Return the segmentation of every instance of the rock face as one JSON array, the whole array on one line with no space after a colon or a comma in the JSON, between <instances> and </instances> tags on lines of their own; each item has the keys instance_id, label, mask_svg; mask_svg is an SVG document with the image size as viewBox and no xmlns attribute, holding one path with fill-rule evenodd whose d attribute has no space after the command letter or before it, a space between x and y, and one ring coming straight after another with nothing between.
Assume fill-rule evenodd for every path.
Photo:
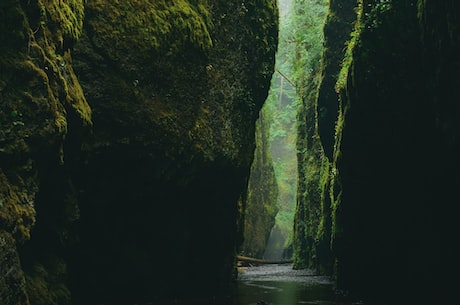
<instances>
[{"instance_id":1,"label":"rock face","mask_svg":"<svg viewBox=\"0 0 460 305\"><path fill-rule=\"evenodd\" d=\"M0 72L0 114L2 118L0 138L0 249L0 272L9 275L0 281L0 304L67 304L72 301L89 303L152 298L160 294L217 294L227 288L232 276L234 251L240 239L239 208L245 193L250 165L253 157L255 122L268 91L277 41L277 9L275 1L159 1L80 1L24 1L2 0L0 20L1 49Z\"/></svg>"},{"instance_id":2,"label":"rock face","mask_svg":"<svg viewBox=\"0 0 460 305\"><path fill-rule=\"evenodd\" d=\"M322 53L330 55L335 50L334 46L337 42L333 39L325 42L327 47L323 51L323 44L324 38L322 32L327 13L327 1L320 1L310 0L304 3L297 2L295 6L296 24L299 29L298 33L295 64L302 73L296 75L297 92L300 97L300 102L297 108L297 155L299 180L298 181L296 210L294 219L293 242L293 250L294 268L307 268L316 269L324 273L330 272L331 268L330 243L331 223L330 202L328 202L328 176L330 165L325 155L322 142L319 133L319 121L326 113L319 111L319 103L318 89L320 85L327 86L329 79L323 70L332 69L333 62L321 62ZM331 0L328 22L339 23L342 10L332 11L333 4ZM333 90L331 95L335 96L335 100L337 105L337 96ZM304 37L311 37L306 43ZM340 51L334 56L340 58ZM305 9L307 3L309 10Z\"/></svg>"},{"instance_id":3,"label":"rock face","mask_svg":"<svg viewBox=\"0 0 460 305\"><path fill-rule=\"evenodd\" d=\"M3 1L0 5L0 35L2 42L0 49L0 125L0 246L1 250L0 269L0 304L29 304L29 298L32 304L68 304L68 290L59 288L57 282L62 279L61 272L51 266L57 263L61 254L55 251L55 247L61 247L65 242L66 230L60 230L63 224L71 222L71 202L62 196L63 189L58 187L68 181L66 160L73 154L67 150L67 142L75 135L80 134L91 125L91 111L72 67L72 58L69 48L79 37L82 31L83 17L83 1L67 1L63 3L55 1L14 1ZM56 167L60 170L59 184L49 188L50 183L57 181L53 177ZM56 209L55 200L60 201Z\"/></svg>"},{"instance_id":4,"label":"rock face","mask_svg":"<svg viewBox=\"0 0 460 305\"><path fill-rule=\"evenodd\" d=\"M278 187L270 151L269 134L270 126L264 110L261 110L259 119L256 125L256 148L252 165L248 186L248 193L246 199L246 206L244 209L244 239L241 248L241 252L245 255L257 258L262 258L267 247L267 243L272 229L275 224L275 218L279 209L277 205L278 191Z\"/></svg>"},{"instance_id":5,"label":"rock face","mask_svg":"<svg viewBox=\"0 0 460 305\"><path fill-rule=\"evenodd\" d=\"M327 158L332 159L334 146L335 126L339 106L338 97L335 91L335 86L340 69L344 54L346 43L350 37L353 23L356 19L355 7L357 2L356 0L331 0L329 3L329 8L326 21L324 27L324 48L322 60L322 77L318 94L317 102L318 122L318 133L321 138L322 145Z\"/></svg>"},{"instance_id":6,"label":"rock face","mask_svg":"<svg viewBox=\"0 0 460 305\"><path fill-rule=\"evenodd\" d=\"M451 285L439 283L440 277L450 281L452 275L448 270L454 266L454 213L457 189L460 181L453 174L459 168L456 159L459 149L458 135L460 131L458 123L454 123L454 117L458 118L458 92L459 76L460 19L450 13L459 9L458 3L451 1L440 3L418 1L418 5L409 1L394 1L375 4L364 1L357 25L357 38L354 45L346 83L340 87L341 106L335 153L335 167L337 175L334 195L335 225L334 244L338 259L339 281L342 285L374 295L381 295L390 280L394 289L386 297L408 297L420 290L428 292L422 297L424 302L437 303L452 296ZM394 279L394 270L398 271L398 278Z\"/></svg>"},{"instance_id":7,"label":"rock face","mask_svg":"<svg viewBox=\"0 0 460 305\"><path fill-rule=\"evenodd\" d=\"M338 286L359 295L392 303L431 304L452 303L454 294L453 279L458 269L455 225L455 210L458 201L456 191L460 185L457 178L460 130L458 120L459 114L460 36L459 3L454 1L395 1L359 1L355 28L348 45L336 86L340 98L330 179L331 207L332 216L331 241Z\"/></svg>"}]
</instances>

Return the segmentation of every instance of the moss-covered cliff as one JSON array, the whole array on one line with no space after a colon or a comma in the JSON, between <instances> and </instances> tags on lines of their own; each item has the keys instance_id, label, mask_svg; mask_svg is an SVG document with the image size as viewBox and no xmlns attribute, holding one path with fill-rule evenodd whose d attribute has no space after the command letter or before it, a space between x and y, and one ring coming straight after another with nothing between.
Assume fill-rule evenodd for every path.
<instances>
[{"instance_id":1,"label":"moss-covered cliff","mask_svg":"<svg viewBox=\"0 0 460 305\"><path fill-rule=\"evenodd\" d=\"M324 47L322 56L321 79L317 100L318 122L318 131L324 151L327 157L332 160L334 146L335 126L339 106L338 97L335 91L335 85L337 81L337 76L340 70L346 48L346 44L349 39L353 27L353 23L356 19L355 8L357 4L357 0L330 0L326 21L324 25Z\"/></svg>"},{"instance_id":2,"label":"moss-covered cliff","mask_svg":"<svg viewBox=\"0 0 460 305\"><path fill-rule=\"evenodd\" d=\"M322 71L321 58L323 43L323 35L322 31L327 10L327 1L305 0L307 1L296 1L294 5L294 25L297 29L295 57L295 74L296 89L299 101L297 112L297 156L299 181L298 179L297 200L293 232L294 268L307 268L318 269L330 268L330 264L321 264L327 261L327 253L329 246L330 227L329 206L326 201L329 166L328 160L325 156L320 140L318 128L318 89L321 82Z\"/></svg>"},{"instance_id":3,"label":"moss-covered cliff","mask_svg":"<svg viewBox=\"0 0 460 305\"><path fill-rule=\"evenodd\" d=\"M74 292L82 300L94 298L128 299L134 295L141 299L158 294L217 294L227 287L233 272L233 256L240 238L238 231L238 201L243 199L254 151L255 120L266 96L273 68L277 33L276 4L271 1L228 2L186 1L173 2L121 1L108 5L100 0L87 3L84 33L75 50L75 67L93 111L93 136L84 143L84 164L76 171L79 181L81 218L79 228L81 242L73 256Z\"/></svg>"},{"instance_id":4,"label":"moss-covered cliff","mask_svg":"<svg viewBox=\"0 0 460 305\"><path fill-rule=\"evenodd\" d=\"M233 271L233 254L239 240L238 205L246 190L249 168L253 157L255 121L266 95L273 68L277 37L277 7L274 1L117 1L44 0L30 1L7 0L0 3L0 52L0 178L1 182L0 205L0 272L5 275L0 281L0 304L69 304L71 299L88 302L147 298L157 294L180 294L204 287L199 293L214 294L228 285ZM202 268L202 256L209 257L207 268Z\"/></svg>"},{"instance_id":5,"label":"moss-covered cliff","mask_svg":"<svg viewBox=\"0 0 460 305\"><path fill-rule=\"evenodd\" d=\"M457 169L458 142L455 135L460 131L453 118L458 118L458 98L459 70L459 18L451 13L459 9L457 2L397 1L363 1L359 8L353 43L349 45L350 60L344 65L344 82L339 84L341 103L335 150L334 218L335 222L333 245L338 259L337 272L340 286L375 296L385 294L384 298L398 297L409 298L417 291L427 291L422 300L428 304L449 300L451 285L438 282L442 278L450 281L452 275L448 270L454 257L453 233L455 192L460 182L453 174ZM394 269L399 274L394 278Z\"/></svg>"},{"instance_id":6,"label":"moss-covered cliff","mask_svg":"<svg viewBox=\"0 0 460 305\"><path fill-rule=\"evenodd\" d=\"M61 180L67 180L65 161L71 153L67 154L67 148L74 134L78 134L91 125L91 111L73 69L70 47L81 34L83 18L83 1L68 1L63 3L56 1L17 1L11 0L0 3L0 100L0 236L1 253L0 266L0 303L6 304L41 304L65 304L69 302L68 291L55 289L57 280L64 282L64 278L59 278L60 271L51 269L45 270L43 266L49 262L58 260L59 253L54 253L55 259L49 257L48 252L53 252L51 244L62 245L65 241L56 239L61 224L72 220L64 214L59 223L55 223L52 215L67 208L67 202L60 202L60 207L54 211L52 195L45 200L41 195L50 190L49 195L61 192L43 187L45 180L52 181L52 169L59 167L62 172ZM34 225L38 228L47 226L49 235L45 237L34 230ZM28 257L31 236L36 242L32 257ZM50 217L43 217L41 211L48 211Z\"/></svg>"},{"instance_id":7,"label":"moss-covered cliff","mask_svg":"<svg viewBox=\"0 0 460 305\"><path fill-rule=\"evenodd\" d=\"M429 304L452 303L454 294L453 281L458 265L455 261L458 252L454 243L455 229L456 190L460 185L457 177L459 148L458 101L460 35L459 4L453 1L357 1L357 19L342 62L342 71L334 76L337 81L336 90L339 94L338 114L336 120L332 166L330 174L331 214L331 244L338 287L358 295L397 304L418 303ZM322 143L326 150L330 143L320 130ZM326 27L325 36L333 38L334 29ZM330 90L322 95L332 95L331 89L322 85L321 90ZM323 62L328 62L328 51ZM328 79L327 70L323 81ZM346 10L351 10L351 2Z\"/></svg>"},{"instance_id":8,"label":"moss-covered cliff","mask_svg":"<svg viewBox=\"0 0 460 305\"><path fill-rule=\"evenodd\" d=\"M273 163L270 151L269 132L270 128L269 122L264 112L266 108L262 108L259 119L257 122L255 138L256 148L254 155L254 160L252 164L248 186L248 190L244 215L244 239L241 248L242 253L248 256L262 258L266 249L267 243L271 230L275 223L275 218L279 209L277 205L278 189Z\"/></svg>"}]
</instances>

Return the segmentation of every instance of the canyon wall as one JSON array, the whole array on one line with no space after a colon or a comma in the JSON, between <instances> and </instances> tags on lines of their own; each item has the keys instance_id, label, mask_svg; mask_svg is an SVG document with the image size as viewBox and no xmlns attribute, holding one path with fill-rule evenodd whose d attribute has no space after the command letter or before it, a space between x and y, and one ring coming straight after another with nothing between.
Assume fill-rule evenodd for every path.
<instances>
[{"instance_id":1,"label":"canyon wall","mask_svg":"<svg viewBox=\"0 0 460 305\"><path fill-rule=\"evenodd\" d=\"M455 209L458 201L456 191L460 185L457 175L459 147L459 103L460 35L459 4L454 1L358 1L355 9L356 17L339 73L330 75L325 65L323 82L334 76L339 104L317 103L330 113L338 112L337 117L320 122L319 134L331 166L328 176L330 197L323 202L330 201L330 246L333 256L328 262L334 266L333 272L339 287L355 295L392 304L413 302L427 304L452 303L454 290L453 283L458 265L455 258L458 253L455 244ZM333 151L330 143L331 129L329 121L336 121ZM318 96L333 95L331 86L322 86ZM326 39L335 37L330 21L325 30ZM323 63L330 62L327 51ZM327 221L327 217L320 216L320 221Z\"/></svg>"},{"instance_id":2,"label":"canyon wall","mask_svg":"<svg viewBox=\"0 0 460 305\"><path fill-rule=\"evenodd\" d=\"M459 114L458 97L459 72L460 22L456 13L460 6L454 1L437 2L423 1L363 1L358 10L358 18L348 52L349 58L344 63L339 79L340 105L334 154L333 213L334 222L333 245L337 258L337 277L340 285L369 295L406 300L415 297L426 303L448 302L453 292L451 284L454 266L454 215L459 178L454 174L458 169L458 125L455 121ZM423 296L417 296L416 291L424 291Z\"/></svg>"},{"instance_id":3,"label":"canyon wall","mask_svg":"<svg viewBox=\"0 0 460 305\"><path fill-rule=\"evenodd\" d=\"M0 162L1 195L0 202L0 270L5 276L0 281L0 304L59 304L149 300L159 295L216 295L227 289L234 275L233 257L241 236L240 214L245 196L250 165L254 156L255 121L267 94L273 68L277 39L277 7L275 1L156 1L20 1L8 0L1 3L0 33L2 57L0 63L0 112L2 119Z\"/></svg>"},{"instance_id":4,"label":"canyon wall","mask_svg":"<svg viewBox=\"0 0 460 305\"><path fill-rule=\"evenodd\" d=\"M246 205L244 209L244 239L241 248L242 254L250 257L263 258L271 231L275 223L275 218L279 210L277 205L278 191L278 186L275 174L272 157L270 151L269 133L270 129L269 119L264 108L260 113L258 122L257 120L255 137L256 141L256 148L254 156L254 160L251 167L250 177L248 183L248 191L246 199Z\"/></svg>"}]
</instances>

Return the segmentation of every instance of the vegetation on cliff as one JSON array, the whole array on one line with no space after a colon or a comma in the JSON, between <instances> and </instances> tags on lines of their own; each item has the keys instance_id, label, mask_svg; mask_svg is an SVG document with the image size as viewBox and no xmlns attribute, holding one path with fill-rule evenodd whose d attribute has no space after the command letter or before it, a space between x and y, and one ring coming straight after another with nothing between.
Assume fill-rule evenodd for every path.
<instances>
[{"instance_id":1,"label":"vegetation on cliff","mask_svg":"<svg viewBox=\"0 0 460 305\"><path fill-rule=\"evenodd\" d=\"M46 261L51 262L55 259L48 256L47 242L38 243L32 248L30 238L40 240L43 236L36 233L41 226L48 226L53 234L60 229L56 223L46 223L37 211L51 207L49 199L43 200L42 181L47 179L47 170L51 167L64 167L68 154L66 146L73 134L79 133L91 125L91 111L72 67L72 59L70 47L78 38L82 30L83 14L83 1L30 1L26 2L14 1L3 1L0 5L0 35L2 42L0 49L1 56L0 61L0 176L1 185L0 206L0 227L2 254L0 261L0 273L5 275L0 282L0 304L66 304L70 302L68 293L61 298L55 297L62 294L51 286L54 280L65 282L64 278L58 276L51 268L46 274L34 272ZM23 258L30 250L34 257L27 261ZM54 235L45 237L54 242ZM66 204L61 202L61 207L65 208ZM18 252L22 260L20 265Z\"/></svg>"},{"instance_id":2,"label":"vegetation on cliff","mask_svg":"<svg viewBox=\"0 0 460 305\"><path fill-rule=\"evenodd\" d=\"M327 3L323 1L295 1L291 25L296 30L293 36L295 44L294 71L293 75L299 101L297 117L298 122L297 127L297 167L299 178L298 183L296 212L294 220L293 245L294 268L313 268L318 267L317 252L318 243L325 241L325 233L321 227L324 223L320 219L321 213L328 214L323 205L325 182L323 177L328 171L328 164L326 160L319 140L317 122L317 95L321 75L320 68L323 39L322 30L326 12Z\"/></svg>"},{"instance_id":3,"label":"vegetation on cliff","mask_svg":"<svg viewBox=\"0 0 460 305\"><path fill-rule=\"evenodd\" d=\"M339 47L326 50L323 55L323 73L318 102L319 137L329 162L330 169L325 177L322 205L329 208L329 213L316 215L299 215L299 219L328 223L326 255L320 254L318 246L321 239L311 240L318 244L313 249L306 244L302 246L308 256L317 255L320 269L333 271L339 288L347 290L356 295L393 303L412 301L434 304L451 302L454 289L450 283L453 274L448 271L457 252L451 241L454 237L454 191L460 184L452 174L457 167L456 156L459 151L457 136L459 129L453 118L458 116L458 64L460 19L452 12L460 9L455 2L394 1L361 1L355 2L331 1L329 17L325 27L326 49L336 39L342 42L346 28L354 28L348 39L345 52ZM333 8L340 4L342 16ZM321 157L316 160L318 168L324 161ZM337 65L338 57L342 63L340 73ZM351 12L354 8L356 12L354 23ZM426 292L419 298L417 292L422 290ZM306 193L314 194L316 188ZM312 234L303 233L307 239ZM309 180L305 173L302 179ZM439 278L448 279L441 283Z\"/></svg>"},{"instance_id":4,"label":"vegetation on cliff","mask_svg":"<svg viewBox=\"0 0 460 305\"><path fill-rule=\"evenodd\" d=\"M263 121L257 130L255 124L267 95L274 67L278 25L277 3L273 0L216 1L196 0L158 1L2 0L0 7L0 251L0 304L12 305L64 305L74 303L152 300L156 295L217 294L227 290L234 274L234 254L241 240L241 215L245 200L254 198L255 186L248 178L252 159L266 167L265 185L274 191L273 173L267 152L254 154L256 139L266 145L267 135L257 138L268 128ZM294 42L295 63L277 66L295 84L298 103L284 104L283 96L293 97L293 90L274 90L272 99L289 112L279 112L271 137L291 142L282 132L296 125L287 117L298 110L297 152L299 180L293 243L295 267L315 267L320 273L334 274L338 288L366 298L398 303L410 300L426 304L450 303L454 292L458 252L456 245L456 210L459 162L460 30L459 1L393 0L330 0L328 9L325 0L296 0L291 21L293 30L283 42ZM268 212L259 227L270 226L276 209L267 201L260 209ZM280 192L293 187L289 175L282 174ZM209 257L206 268L202 268L202 255ZM285 77L277 74L273 81L280 83ZM293 171L290 163L280 165Z\"/></svg>"},{"instance_id":5,"label":"vegetation on cliff","mask_svg":"<svg viewBox=\"0 0 460 305\"><path fill-rule=\"evenodd\" d=\"M273 161L273 165L279 191L277 200L278 212L275 219L275 223L271 231L265 254L266 259L278 260L283 257L290 258L292 254L292 228L296 201L297 179L296 170L297 166L296 151L296 118L297 108L296 91L290 78L293 71L293 56L294 46L292 42L292 30L291 18L293 1L289 0L279 1L280 7L280 26L278 50L276 57L276 71L272 78L269 94L263 108L266 119L269 123L269 148Z\"/></svg>"},{"instance_id":6,"label":"vegetation on cliff","mask_svg":"<svg viewBox=\"0 0 460 305\"><path fill-rule=\"evenodd\" d=\"M141 57L144 61L147 57L152 57L156 53L164 57L179 53L189 45L201 49L209 49L212 45L211 31L212 25L210 6L207 0L188 1L184 0L171 2L165 1L144 1L140 0L134 1L109 2L102 0L87 2L87 25L98 37L97 43L99 48L105 52L115 60L121 60L126 56L125 51L132 47L136 47L130 55L130 60Z\"/></svg>"},{"instance_id":7,"label":"vegetation on cliff","mask_svg":"<svg viewBox=\"0 0 460 305\"><path fill-rule=\"evenodd\" d=\"M244 213L244 239L241 247L241 251L244 255L258 258L262 258L266 249L271 230L275 223L275 218L279 210L277 205L278 193L278 185L276 179L270 152L269 131L269 123L265 113L261 110L260 116L257 122L256 127L255 141L256 147L248 184L248 190Z\"/></svg>"},{"instance_id":8,"label":"vegetation on cliff","mask_svg":"<svg viewBox=\"0 0 460 305\"><path fill-rule=\"evenodd\" d=\"M277 37L277 14L275 1L184 1L172 2L121 1L105 5L95 1L87 4L84 32L75 50L74 66L93 110L94 134L83 143L84 162L77 172L81 214L79 229L81 242L71 259L75 264L71 271L75 275L72 286L79 299L124 299L136 294L139 298L151 298L156 294L208 294L210 289L217 295L227 288L234 275L234 255L240 239L239 208L244 200L250 167L254 154L255 121L266 97L273 68ZM201 267L202 255L209 257L206 268ZM142 20L142 29L151 37L135 31ZM169 261L173 264L155 265L159 261ZM119 14L123 14L125 22L120 22ZM84 260L83 269L76 262ZM115 269L121 275L111 276ZM99 219L107 219L102 226ZM149 287L158 287L153 292Z\"/></svg>"},{"instance_id":9,"label":"vegetation on cliff","mask_svg":"<svg viewBox=\"0 0 460 305\"><path fill-rule=\"evenodd\" d=\"M244 197L250 164L253 158L255 121L267 94L277 42L277 9L275 1L153 1L117 1L49 0L25 1L5 0L0 5L0 116L1 120L0 139L0 273L7 275L0 280L0 304L68 304L72 301L103 301L166 293L177 294L195 289L190 283L219 290L227 287L233 272L233 255L239 239L238 202ZM207 271L201 272L200 252L208 252L213 258ZM159 261L172 260L176 268L152 266L155 256ZM152 281L159 284L156 291L151 291Z\"/></svg>"},{"instance_id":10,"label":"vegetation on cliff","mask_svg":"<svg viewBox=\"0 0 460 305\"><path fill-rule=\"evenodd\" d=\"M450 203L456 196L451 190L458 187L458 180L452 178L454 155L458 153L458 144L452 135L458 133L458 124L452 124L452 115L458 115L458 108L453 101L459 93L447 84L459 83L458 70L451 65L458 60L459 38L459 19L450 13L460 8L452 1L429 3L425 1L412 2L396 1L361 1L358 10L358 18L348 52L350 59L343 62L343 82L339 82L340 108L337 130L334 166L336 175L333 188L335 230L333 245L337 258L337 273L339 284L348 289L375 297L407 299L421 289L427 292L422 302L433 304L449 300L452 295L451 286L441 284L435 279L450 278L448 267L454 247L451 243L453 219L448 216L454 208ZM392 276L393 269L401 271L390 292L386 291L384 297L382 287ZM423 16L438 16L428 22ZM441 27L435 19L444 20Z\"/></svg>"}]
</instances>

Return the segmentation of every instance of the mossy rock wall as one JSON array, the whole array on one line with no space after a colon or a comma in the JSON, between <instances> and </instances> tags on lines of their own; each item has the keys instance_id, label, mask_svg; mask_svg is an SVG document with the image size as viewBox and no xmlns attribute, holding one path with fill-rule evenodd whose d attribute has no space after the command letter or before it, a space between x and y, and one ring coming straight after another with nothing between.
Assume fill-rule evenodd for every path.
<instances>
[{"instance_id":1,"label":"mossy rock wall","mask_svg":"<svg viewBox=\"0 0 460 305\"><path fill-rule=\"evenodd\" d=\"M336 273L339 286L359 294L393 303L410 302L428 304L451 303L454 295L453 279L457 265L455 261L458 251L453 241L456 237L455 228L456 191L460 184L457 176L459 147L458 135L460 131L458 120L460 23L458 16L459 4L454 1L433 2L425 1L362 1L358 11L358 19L342 72L345 77L338 84L341 102L335 143L332 193L333 197L333 247L337 260Z\"/></svg>"},{"instance_id":2,"label":"mossy rock wall","mask_svg":"<svg viewBox=\"0 0 460 305\"><path fill-rule=\"evenodd\" d=\"M308 157L315 142L308 139L317 124L322 147L331 164L319 190L324 190L320 210L317 205L304 206L297 210L296 220L298 235L300 266L333 267L332 273L336 279L338 288L347 291L355 297L392 304L449 304L456 300L454 283L458 268L455 225L457 198L456 191L460 186L460 181L457 177L460 127L458 122L459 112L460 33L459 4L454 1L393 1L330 1L330 11L325 28L326 49L323 55L323 74L317 106L318 116L315 120L315 109L301 108L299 149L300 159ZM317 198L318 188L308 189L309 174L323 162L321 155L299 170L305 198ZM343 39L351 26L353 30L343 50ZM331 243L321 253L321 240ZM336 67L340 60L341 70Z\"/></svg>"},{"instance_id":3,"label":"mossy rock wall","mask_svg":"<svg viewBox=\"0 0 460 305\"><path fill-rule=\"evenodd\" d=\"M256 124L256 147L254 155L254 160L251 167L246 204L244 210L244 237L241 249L242 255L259 258L263 257L271 231L275 223L275 218L279 209L277 205L278 189L273 163L270 151L269 134L270 126L264 110L261 110L259 119Z\"/></svg>"},{"instance_id":4,"label":"mossy rock wall","mask_svg":"<svg viewBox=\"0 0 460 305\"><path fill-rule=\"evenodd\" d=\"M325 82L325 78L331 78L328 74L330 62L321 59L331 52L322 53L323 34L317 34L323 30L324 21L327 15L329 23L333 12L333 3L329 2L329 9L327 1L297 1L295 5L296 23L300 34L297 42L295 66L298 72L294 74L298 98L297 115L297 153L298 175L297 199L293 232L293 252L294 268L307 268L314 269L323 274L331 272L331 261L330 238L331 229L330 204L328 200L328 183L330 163L324 151L319 133L319 122L321 113L318 109L319 98L318 93L320 85ZM303 37L315 37L306 43ZM313 11L317 14L313 15L309 11Z\"/></svg>"},{"instance_id":5,"label":"mossy rock wall","mask_svg":"<svg viewBox=\"0 0 460 305\"><path fill-rule=\"evenodd\" d=\"M255 122L268 91L277 41L277 9L275 1L135 1L36 0L32 1L4 0L0 5L0 118L0 238L1 258L0 303L9 305L90 303L142 299L150 299L157 294L216 294L226 289L233 275L233 254L241 237L240 210L245 194L250 165L253 159Z\"/></svg>"},{"instance_id":6,"label":"mossy rock wall","mask_svg":"<svg viewBox=\"0 0 460 305\"><path fill-rule=\"evenodd\" d=\"M322 76L317 100L318 122L318 131L324 151L327 157L332 160L334 146L335 126L339 104L338 97L335 89L338 73L339 73L346 48L346 44L350 37L353 27L353 23L356 19L355 9L357 5L357 0L329 0L329 8L326 21L324 27L324 49L322 59Z\"/></svg>"},{"instance_id":7,"label":"mossy rock wall","mask_svg":"<svg viewBox=\"0 0 460 305\"><path fill-rule=\"evenodd\" d=\"M59 179L64 181L68 177L65 162L78 152L78 146L73 146L73 153L69 148L75 135L82 133L91 126L91 111L72 67L71 47L82 31L83 13L83 1L23 1L5 0L0 5L0 96L0 246L0 272L2 276L0 282L0 303L9 305L24 304L66 304L70 302L68 291L56 288L55 281L66 282L62 272L66 267L64 262L60 271L50 269L44 272L34 272L48 263L53 264L60 259L61 253L53 252L67 242L56 238L64 223L73 221L64 214L57 223L53 217L43 217L42 211L53 215L53 199L44 197L45 192L50 191L48 195L62 192L52 188L43 188L43 181L51 180L52 168L59 168L62 175ZM67 203L60 201L58 211L67 209ZM48 228L47 235L41 235L43 226ZM55 243L55 249L49 245Z\"/></svg>"},{"instance_id":8,"label":"mossy rock wall","mask_svg":"<svg viewBox=\"0 0 460 305\"><path fill-rule=\"evenodd\" d=\"M81 215L78 231L81 242L75 250L72 260L73 290L79 301L151 299L156 295L220 294L227 288L234 275L233 260L241 235L242 224L238 223L254 152L255 121L267 94L273 68L277 37L277 8L274 1L197 1L157 2L128 0L116 2L93 1L87 3L84 32L75 49L75 68L93 111L93 134L83 145L83 162L76 172Z\"/></svg>"},{"instance_id":9,"label":"mossy rock wall","mask_svg":"<svg viewBox=\"0 0 460 305\"><path fill-rule=\"evenodd\" d=\"M330 203L328 193L330 163L325 154L318 133L317 114L318 82L320 78L316 75L310 79L310 85L304 88L304 93L298 111L298 132L297 143L298 171L299 179L297 193L297 200L293 232L294 268L298 269L307 268L313 269L322 274L330 274L332 267L332 253L330 247L331 225L331 218Z\"/></svg>"}]
</instances>

